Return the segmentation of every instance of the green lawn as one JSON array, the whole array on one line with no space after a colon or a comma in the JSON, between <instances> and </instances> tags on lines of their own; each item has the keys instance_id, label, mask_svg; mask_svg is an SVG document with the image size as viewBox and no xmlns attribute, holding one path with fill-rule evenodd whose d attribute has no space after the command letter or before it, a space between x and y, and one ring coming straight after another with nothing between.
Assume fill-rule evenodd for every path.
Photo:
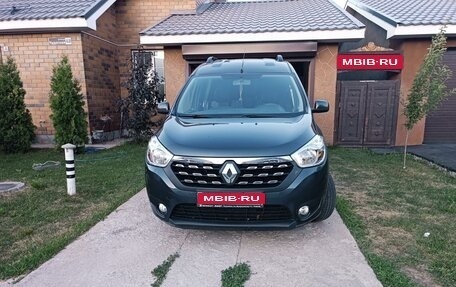
<instances>
[{"instance_id":1,"label":"green lawn","mask_svg":"<svg viewBox=\"0 0 456 287\"><path fill-rule=\"evenodd\" d=\"M448 174L422 162L409 159L407 167L404 171L401 162L401 154L379 155L364 149L351 149L335 148L330 150L331 170L335 180L338 193L337 209L354 236L373 269L384 286L456 286L456 179ZM424 235L428 232L429 236Z\"/></svg>"},{"instance_id":2,"label":"green lawn","mask_svg":"<svg viewBox=\"0 0 456 287\"><path fill-rule=\"evenodd\" d=\"M24 191L16 194L0 195L0 278L5 279L23 274L35 268L50 258L72 241L87 230L144 187L144 158L146 145L127 144L120 147L91 154L76 155L76 175L77 195L71 197L66 194L66 181L63 151L47 150L35 150L25 154L11 155L0 154L0 181L21 181L26 183L27 187ZM43 163L47 161L58 161L62 163L59 167L40 171L36 171L31 168L34 163Z\"/></svg>"}]
</instances>

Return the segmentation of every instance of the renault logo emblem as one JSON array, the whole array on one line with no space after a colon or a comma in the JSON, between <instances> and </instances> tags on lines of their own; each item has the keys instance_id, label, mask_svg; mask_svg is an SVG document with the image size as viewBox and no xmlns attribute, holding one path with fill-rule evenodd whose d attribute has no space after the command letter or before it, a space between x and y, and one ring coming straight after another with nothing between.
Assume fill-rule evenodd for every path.
<instances>
[{"instance_id":1,"label":"renault logo emblem","mask_svg":"<svg viewBox=\"0 0 456 287\"><path fill-rule=\"evenodd\" d=\"M235 164L236 163L231 162L227 162L222 166L221 173L221 174L224 180L227 184L233 184L237 178L239 174L239 170Z\"/></svg>"}]
</instances>

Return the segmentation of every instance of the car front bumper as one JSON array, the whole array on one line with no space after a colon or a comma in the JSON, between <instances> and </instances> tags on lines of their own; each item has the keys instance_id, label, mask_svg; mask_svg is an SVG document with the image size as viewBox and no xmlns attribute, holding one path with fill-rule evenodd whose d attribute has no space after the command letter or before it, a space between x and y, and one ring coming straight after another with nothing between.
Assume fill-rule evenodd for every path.
<instances>
[{"instance_id":1,"label":"car front bumper","mask_svg":"<svg viewBox=\"0 0 456 287\"><path fill-rule=\"evenodd\" d=\"M211 228L234 229L278 229L282 228L289 229L312 221L319 216L321 202L326 192L328 176L328 163L326 159L321 165L304 169L294 166L292 171L280 185L274 188L242 189L235 188L231 189L223 188L218 189L189 187L182 185L169 168L161 168L146 164L146 187L153 213L162 220L174 226L185 228ZM264 192L266 196L266 203L262 208L249 207L197 207L197 192L213 192ZM309 206L310 212L304 216L298 214L298 209L303 206ZM165 205L168 212L162 212L158 209L159 204Z\"/></svg>"}]
</instances>

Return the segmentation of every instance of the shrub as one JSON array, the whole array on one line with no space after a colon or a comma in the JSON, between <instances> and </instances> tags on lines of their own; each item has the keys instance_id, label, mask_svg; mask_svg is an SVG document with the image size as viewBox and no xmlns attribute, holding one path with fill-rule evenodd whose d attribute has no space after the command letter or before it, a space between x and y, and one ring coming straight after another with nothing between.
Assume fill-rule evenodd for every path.
<instances>
[{"instance_id":1,"label":"shrub","mask_svg":"<svg viewBox=\"0 0 456 287\"><path fill-rule=\"evenodd\" d=\"M130 77L124 85L128 91L128 97L122 100L119 105L121 111L127 109L129 110L128 114L123 117L125 119L127 128L132 136L137 141L147 140L154 132L155 127L161 123L153 116L156 116L156 106L159 101L163 100L164 96L160 92L161 85L163 81L158 76L153 69L152 62L143 60L147 58L148 53L141 49L137 53L132 65L131 69Z\"/></svg>"},{"instance_id":2,"label":"shrub","mask_svg":"<svg viewBox=\"0 0 456 287\"><path fill-rule=\"evenodd\" d=\"M9 153L24 152L30 149L31 144L35 136L34 132L35 126L33 125L31 115L29 111L25 106L24 99L26 92L23 87L23 84L20 78L19 72L13 58L8 57L6 63L4 64L0 62L0 144L5 152Z\"/></svg>"},{"instance_id":3,"label":"shrub","mask_svg":"<svg viewBox=\"0 0 456 287\"><path fill-rule=\"evenodd\" d=\"M55 131L55 142L57 148L67 143L71 143L82 148L87 142L87 115L84 109L84 102L80 84L73 76L70 63L68 59L65 55L60 62L53 68L53 74L51 80L50 105L52 113L51 117Z\"/></svg>"}]
</instances>

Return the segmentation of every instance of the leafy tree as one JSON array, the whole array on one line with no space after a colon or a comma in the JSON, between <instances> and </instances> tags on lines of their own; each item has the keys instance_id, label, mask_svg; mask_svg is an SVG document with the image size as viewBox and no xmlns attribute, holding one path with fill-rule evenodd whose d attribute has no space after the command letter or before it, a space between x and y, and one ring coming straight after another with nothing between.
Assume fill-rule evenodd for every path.
<instances>
[{"instance_id":1,"label":"leafy tree","mask_svg":"<svg viewBox=\"0 0 456 287\"><path fill-rule=\"evenodd\" d=\"M5 152L9 153L24 152L30 149L31 144L35 136L34 132L35 126L33 125L31 115L29 111L25 106L24 99L26 92L23 87L23 84L20 78L19 72L13 58L8 57L6 63L4 64L0 62L0 144Z\"/></svg>"},{"instance_id":2,"label":"leafy tree","mask_svg":"<svg viewBox=\"0 0 456 287\"><path fill-rule=\"evenodd\" d=\"M84 110L84 102L80 84L73 76L70 63L67 57L63 56L61 61L53 68L53 74L51 80L50 105L52 112L51 118L55 129L55 136L56 148L64 144L71 143L80 147L79 150L84 146L88 139L87 134L87 128L88 124L86 118L87 114Z\"/></svg>"},{"instance_id":3,"label":"leafy tree","mask_svg":"<svg viewBox=\"0 0 456 287\"><path fill-rule=\"evenodd\" d=\"M407 130L405 143L403 167L406 168L406 156L409 132L415 125L419 121L425 116L435 109L440 103L444 99L450 95L456 94L456 89L449 90L446 85L446 81L451 78L451 71L442 61L444 53L446 52L446 44L445 27L443 27L437 35L433 36L431 45L418 72L415 77L407 99L404 105L404 114L406 118L405 126Z\"/></svg>"},{"instance_id":4,"label":"leafy tree","mask_svg":"<svg viewBox=\"0 0 456 287\"><path fill-rule=\"evenodd\" d=\"M156 110L157 103L164 99L164 95L159 91L163 82L154 70L152 62L150 60L150 54L142 49L139 49L135 56L132 63L130 77L124 84L128 91L128 96L119 102L120 111L128 109L127 115L124 114L123 119L125 120L127 128L136 141L146 140L153 134L155 127L160 123L153 117L157 115Z\"/></svg>"}]
</instances>

